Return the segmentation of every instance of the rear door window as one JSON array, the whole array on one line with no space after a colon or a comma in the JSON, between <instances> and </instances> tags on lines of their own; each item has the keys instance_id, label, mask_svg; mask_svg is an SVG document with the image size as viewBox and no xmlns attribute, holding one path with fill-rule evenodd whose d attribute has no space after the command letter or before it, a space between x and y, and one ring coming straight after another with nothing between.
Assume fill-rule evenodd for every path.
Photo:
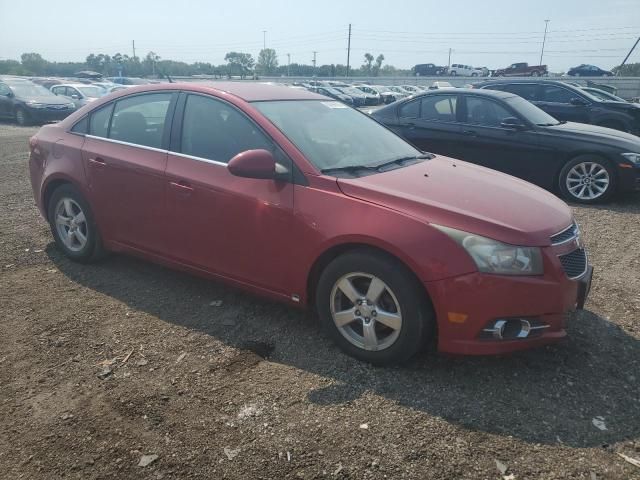
<instances>
[{"instance_id":1,"label":"rear door window","mask_svg":"<svg viewBox=\"0 0 640 480\"><path fill-rule=\"evenodd\" d=\"M416 100L406 103L400 107L399 114L400 118L419 118L420 114L420 100Z\"/></svg>"},{"instance_id":2,"label":"rear door window","mask_svg":"<svg viewBox=\"0 0 640 480\"><path fill-rule=\"evenodd\" d=\"M501 85L500 90L512 93L517 95L529 101L533 101L537 100L536 96L537 88L537 84L529 84L519 83L517 84L507 84ZM495 87L489 87L493 89Z\"/></svg>"},{"instance_id":3,"label":"rear door window","mask_svg":"<svg viewBox=\"0 0 640 480\"><path fill-rule=\"evenodd\" d=\"M542 100L546 102L568 104L570 104L572 98L574 98L577 96L567 89L559 86L553 85L545 85L543 88L543 95Z\"/></svg>"},{"instance_id":4,"label":"rear door window","mask_svg":"<svg viewBox=\"0 0 640 480\"><path fill-rule=\"evenodd\" d=\"M161 93L153 93L133 96L116 102L109 133L109 138L129 143L156 148L161 148L164 129L167 114L173 93L163 92Z\"/></svg>"},{"instance_id":5,"label":"rear door window","mask_svg":"<svg viewBox=\"0 0 640 480\"><path fill-rule=\"evenodd\" d=\"M92 113L90 118L89 125L89 134L95 136L102 137L106 138L108 133L109 124L111 117L113 109L113 103L112 103L100 108Z\"/></svg>"},{"instance_id":6,"label":"rear door window","mask_svg":"<svg viewBox=\"0 0 640 480\"><path fill-rule=\"evenodd\" d=\"M433 96L424 96L421 101L421 111L420 118L423 120L452 122L456 121L457 95L433 95Z\"/></svg>"},{"instance_id":7,"label":"rear door window","mask_svg":"<svg viewBox=\"0 0 640 480\"><path fill-rule=\"evenodd\" d=\"M182 125L181 146L181 153L200 158L226 163L237 154L244 151L254 149L265 149L273 152L274 145L258 127L244 115L235 108L224 102L212 98L199 95L188 95L186 102Z\"/></svg>"}]
</instances>

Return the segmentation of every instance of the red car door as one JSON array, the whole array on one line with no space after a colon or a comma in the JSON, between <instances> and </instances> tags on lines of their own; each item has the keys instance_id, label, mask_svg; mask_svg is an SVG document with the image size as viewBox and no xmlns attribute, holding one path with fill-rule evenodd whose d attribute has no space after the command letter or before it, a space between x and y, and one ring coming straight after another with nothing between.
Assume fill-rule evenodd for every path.
<instances>
[{"instance_id":1,"label":"red car door","mask_svg":"<svg viewBox=\"0 0 640 480\"><path fill-rule=\"evenodd\" d=\"M178 152L169 152L166 174L167 178L167 218L166 227L169 251L173 259L223 276L285 294L287 281L281 265L286 262L291 248L290 229L293 205L293 186L290 182L242 178L231 175L225 165L231 158L242 151L259 148L271 150L285 164L286 158L260 128L233 106L223 101L206 96L191 94L177 110L176 117L184 119L174 135Z\"/></svg>"},{"instance_id":2,"label":"red car door","mask_svg":"<svg viewBox=\"0 0 640 480\"><path fill-rule=\"evenodd\" d=\"M90 120L89 133L83 147L83 159L85 163L92 205L104 238L108 242L115 242L150 252L163 253L166 249L163 234L163 224L165 212L165 170L167 162L167 149L163 142L168 141L168 111L175 93L155 93L127 96L94 112Z\"/></svg>"}]
</instances>

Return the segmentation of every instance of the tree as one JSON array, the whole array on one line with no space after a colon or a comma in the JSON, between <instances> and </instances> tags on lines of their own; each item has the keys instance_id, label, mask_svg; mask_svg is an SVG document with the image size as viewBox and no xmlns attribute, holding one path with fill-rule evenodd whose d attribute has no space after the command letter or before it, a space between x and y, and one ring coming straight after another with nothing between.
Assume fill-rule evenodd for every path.
<instances>
[{"instance_id":1,"label":"tree","mask_svg":"<svg viewBox=\"0 0 640 480\"><path fill-rule=\"evenodd\" d=\"M144 62L143 62L145 66L145 71L148 72L150 71L152 75L155 75L155 71L156 71L155 67L157 62L160 60L160 56L155 53L156 52L150 51L146 56Z\"/></svg>"},{"instance_id":2,"label":"tree","mask_svg":"<svg viewBox=\"0 0 640 480\"><path fill-rule=\"evenodd\" d=\"M612 72L617 76L631 76L636 77L640 76L640 63L629 63L631 64L626 64L622 66L617 66L612 69Z\"/></svg>"},{"instance_id":3,"label":"tree","mask_svg":"<svg viewBox=\"0 0 640 480\"><path fill-rule=\"evenodd\" d=\"M21 60L23 67L32 73L36 75L40 75L44 74L47 66L47 61L43 59L41 55L37 53L23 53L21 56Z\"/></svg>"},{"instance_id":4,"label":"tree","mask_svg":"<svg viewBox=\"0 0 640 480\"><path fill-rule=\"evenodd\" d=\"M384 56L383 54L379 54L376 58L376 62L374 67L373 68L373 75L377 77L381 67L384 60Z\"/></svg>"},{"instance_id":5,"label":"tree","mask_svg":"<svg viewBox=\"0 0 640 480\"><path fill-rule=\"evenodd\" d=\"M240 75L241 78L245 78L245 77L251 70L254 66L255 62L251 54L238 52L228 52L225 56L225 61L227 61L229 69L228 75Z\"/></svg>"},{"instance_id":6,"label":"tree","mask_svg":"<svg viewBox=\"0 0 640 480\"><path fill-rule=\"evenodd\" d=\"M270 75L274 73L278 66L278 62L276 53L274 49L267 48L263 49L259 52L258 60L256 66L258 71L263 75Z\"/></svg>"},{"instance_id":7,"label":"tree","mask_svg":"<svg viewBox=\"0 0 640 480\"><path fill-rule=\"evenodd\" d=\"M365 63L363 64L363 68L368 76L371 74L372 66L373 60L374 62L374 56L369 53L365 53L364 57L365 59Z\"/></svg>"}]
</instances>

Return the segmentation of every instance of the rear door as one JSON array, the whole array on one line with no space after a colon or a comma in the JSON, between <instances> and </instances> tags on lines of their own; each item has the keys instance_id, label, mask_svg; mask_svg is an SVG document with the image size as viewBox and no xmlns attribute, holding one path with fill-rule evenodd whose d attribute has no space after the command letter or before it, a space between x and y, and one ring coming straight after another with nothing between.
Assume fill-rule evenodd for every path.
<instances>
[{"instance_id":1,"label":"rear door","mask_svg":"<svg viewBox=\"0 0 640 480\"><path fill-rule=\"evenodd\" d=\"M436 95L426 95L403 104L398 109L398 128L391 128L399 131L398 133L421 150L454 157L458 156L458 147L457 143L460 139L461 129L456 117L458 94L438 94Z\"/></svg>"},{"instance_id":2,"label":"rear door","mask_svg":"<svg viewBox=\"0 0 640 480\"><path fill-rule=\"evenodd\" d=\"M278 161L292 171L291 161L255 123L236 107L218 98L196 94L183 95L175 118L180 120L173 131L166 173L167 219L165 225L170 254L175 260L227 277L282 293L285 289L286 277L281 266L287 262L295 241L290 235L293 209L293 183L285 181L240 178L229 173L227 162L238 153L252 149L266 149L272 152Z\"/></svg>"},{"instance_id":3,"label":"rear door","mask_svg":"<svg viewBox=\"0 0 640 480\"><path fill-rule=\"evenodd\" d=\"M166 184L164 171L166 167L171 112L178 94L173 92L153 92L124 97L101 108L90 115L89 132L83 147L83 155L94 209L105 238L138 249L155 253L165 252L164 231L165 212L164 197Z\"/></svg>"},{"instance_id":4,"label":"rear door","mask_svg":"<svg viewBox=\"0 0 640 480\"><path fill-rule=\"evenodd\" d=\"M0 83L0 116L4 117L8 117L12 116L13 104L11 98L12 93L8 86L4 84Z\"/></svg>"},{"instance_id":5,"label":"rear door","mask_svg":"<svg viewBox=\"0 0 640 480\"><path fill-rule=\"evenodd\" d=\"M545 84L541 88L541 93L536 105L551 115L558 120L577 122L584 123L589 123L589 118L590 102L576 92L561 85ZM578 105L572 104L573 99L581 99L585 104Z\"/></svg>"}]
</instances>

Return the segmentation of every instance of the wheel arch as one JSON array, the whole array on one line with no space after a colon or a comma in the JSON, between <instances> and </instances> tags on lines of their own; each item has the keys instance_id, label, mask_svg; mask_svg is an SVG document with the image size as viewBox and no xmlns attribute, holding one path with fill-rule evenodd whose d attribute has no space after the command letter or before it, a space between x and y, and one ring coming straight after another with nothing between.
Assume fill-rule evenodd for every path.
<instances>
[{"instance_id":1,"label":"wheel arch","mask_svg":"<svg viewBox=\"0 0 640 480\"><path fill-rule=\"evenodd\" d=\"M66 177L55 177L47 181L42 190L42 196L41 200L42 204L42 209L46 216L48 215L49 203L52 196L56 189L63 185L67 184L71 185L77 189L82 192L82 190L70 179Z\"/></svg>"},{"instance_id":2,"label":"wheel arch","mask_svg":"<svg viewBox=\"0 0 640 480\"><path fill-rule=\"evenodd\" d=\"M559 161L554 177L554 184L556 189L559 188L561 172L567 164L578 157L590 155L604 159L612 171L618 181L618 173L615 162L608 153L585 150L586 151L573 151L566 154L560 163Z\"/></svg>"}]
</instances>

